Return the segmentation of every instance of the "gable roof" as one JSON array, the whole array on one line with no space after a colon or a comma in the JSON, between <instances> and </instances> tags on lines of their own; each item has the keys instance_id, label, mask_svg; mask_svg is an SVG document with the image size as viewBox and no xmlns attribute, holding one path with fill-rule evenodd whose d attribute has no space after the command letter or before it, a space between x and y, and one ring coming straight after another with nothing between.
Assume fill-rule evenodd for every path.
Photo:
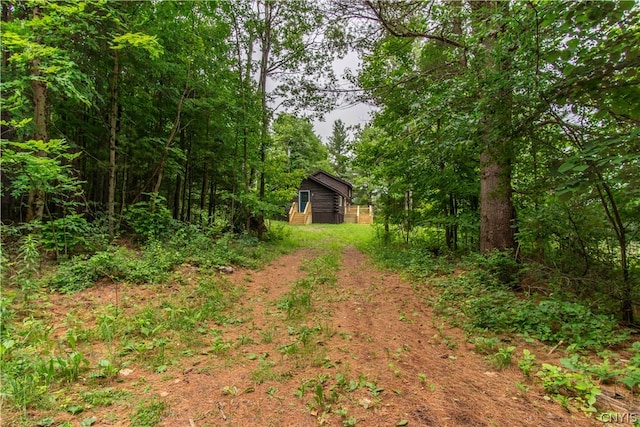
<instances>
[{"instance_id":1,"label":"gable roof","mask_svg":"<svg viewBox=\"0 0 640 427\"><path fill-rule=\"evenodd\" d=\"M352 188L352 185L348 182L337 177L328 173L327 172L322 170L318 170L311 175L314 176L315 176L323 174L332 179L346 185L350 188Z\"/></svg>"},{"instance_id":2,"label":"gable roof","mask_svg":"<svg viewBox=\"0 0 640 427\"><path fill-rule=\"evenodd\" d=\"M326 172L322 170L319 170L314 173L308 176L307 178L345 197L350 198L350 195L348 189L352 189L352 185L349 183ZM346 186L347 191L344 190Z\"/></svg>"}]
</instances>

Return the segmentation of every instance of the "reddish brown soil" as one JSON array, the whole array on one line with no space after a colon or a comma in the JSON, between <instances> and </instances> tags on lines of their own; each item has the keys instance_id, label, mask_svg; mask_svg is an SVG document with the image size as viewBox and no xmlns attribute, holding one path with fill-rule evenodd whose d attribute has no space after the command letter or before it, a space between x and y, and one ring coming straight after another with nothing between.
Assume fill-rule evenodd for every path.
<instances>
[{"instance_id":1,"label":"reddish brown soil","mask_svg":"<svg viewBox=\"0 0 640 427\"><path fill-rule=\"evenodd\" d=\"M417 291L397 274L375 268L361 252L349 247L344 251L336 283L314 293L313 309L301 322L309 328L317 327L307 353L284 355L282 348L296 339L289 328L300 329L300 324L292 323L274 303L291 289L293 282L308 275L299 268L316 254L308 248L282 257L258 271L238 270L226 277L229 282L247 288L234 310L247 321L220 327L224 339L236 342L240 336L247 342L222 355L204 351L181 357L163 373L156 373L135 362L128 366L133 372L104 386L131 391L131 400L106 407L96 407L74 417L64 413L55 415L57 422L65 418L77 426L82 418L96 416L95 426L128 426L131 414L140 401L162 400L166 405L161 426L340 426L351 417L361 426L588 426L601 424L577 411L569 412L546 398L540 386L533 381L527 382L515 363L499 372L481 355L475 353L461 330L447 327L443 320L434 316L421 291ZM89 313L101 304L115 301L115 285L105 283L73 296L52 296L50 308L58 336L64 334L63 320L69 311ZM120 287L118 298L124 310L142 301L152 301L158 287ZM301 397L293 395L304 383L325 374L321 390L325 397L336 391L329 407L318 407L316 384ZM181 284L165 285L162 292L174 292L177 287L190 285L197 272L185 266L182 272ZM255 373L261 366L260 358L272 363L269 370L276 378L257 380ZM337 373L359 385L352 391L337 386ZM550 349L526 344L543 362ZM105 349L96 347L90 357L93 367ZM379 391L376 397L367 389L374 381ZM272 331L271 342L264 343L265 331ZM518 389L516 382L528 385L528 393ZM514 341L520 356L525 345ZM344 409L345 417L334 411Z\"/></svg>"}]
</instances>

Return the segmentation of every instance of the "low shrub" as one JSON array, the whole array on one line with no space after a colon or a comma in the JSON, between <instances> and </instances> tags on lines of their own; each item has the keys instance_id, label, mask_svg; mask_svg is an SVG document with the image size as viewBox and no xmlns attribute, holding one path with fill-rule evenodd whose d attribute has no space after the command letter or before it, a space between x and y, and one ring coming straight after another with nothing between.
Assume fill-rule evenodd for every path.
<instances>
[{"instance_id":1,"label":"low shrub","mask_svg":"<svg viewBox=\"0 0 640 427\"><path fill-rule=\"evenodd\" d=\"M117 281L121 281L126 279L134 267L132 260L132 252L123 247L116 248L114 247L104 251L98 252L88 259L78 256L74 257L70 260L59 265L57 271L48 281L48 285L52 288L61 292L72 293L91 287L98 280L104 277Z\"/></svg>"},{"instance_id":2,"label":"low shrub","mask_svg":"<svg viewBox=\"0 0 640 427\"><path fill-rule=\"evenodd\" d=\"M124 223L140 238L144 240L151 239L170 239L172 231L177 227L177 222L173 220L171 212L167 207L165 200L158 195L155 200L155 204L149 201L144 201L128 206L124 214Z\"/></svg>"},{"instance_id":3,"label":"low shrub","mask_svg":"<svg viewBox=\"0 0 640 427\"><path fill-rule=\"evenodd\" d=\"M488 285L475 275L440 281L437 286L443 290L435 300L436 308L453 316L467 328L497 332L518 333L534 337L544 342L555 343L562 341L566 344L581 348L599 349L623 342L629 338L628 332L620 329L617 321L611 316L595 313L584 304L537 296L531 296L524 298L513 292Z\"/></svg>"}]
</instances>

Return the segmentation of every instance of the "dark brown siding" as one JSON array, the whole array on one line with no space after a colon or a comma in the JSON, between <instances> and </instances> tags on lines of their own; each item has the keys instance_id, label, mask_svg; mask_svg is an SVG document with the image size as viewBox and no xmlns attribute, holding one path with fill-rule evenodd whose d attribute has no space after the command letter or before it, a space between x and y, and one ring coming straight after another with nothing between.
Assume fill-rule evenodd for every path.
<instances>
[{"instance_id":1,"label":"dark brown siding","mask_svg":"<svg viewBox=\"0 0 640 427\"><path fill-rule=\"evenodd\" d=\"M311 192L312 216L313 223L330 223L335 224L344 222L344 217L339 206L339 195L335 192L325 187L320 184L309 179L305 179L300 186L300 190L308 190Z\"/></svg>"},{"instance_id":2,"label":"dark brown siding","mask_svg":"<svg viewBox=\"0 0 640 427\"><path fill-rule=\"evenodd\" d=\"M348 197L349 195L349 186L342 182L338 181L331 177L321 172L320 172L313 175L314 178L329 186L334 188L344 195Z\"/></svg>"}]
</instances>

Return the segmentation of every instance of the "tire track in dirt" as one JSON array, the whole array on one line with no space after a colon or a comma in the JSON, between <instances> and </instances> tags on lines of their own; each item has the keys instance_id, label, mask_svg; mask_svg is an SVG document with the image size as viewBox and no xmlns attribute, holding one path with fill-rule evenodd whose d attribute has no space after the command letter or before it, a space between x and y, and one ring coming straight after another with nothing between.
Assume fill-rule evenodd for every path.
<instances>
[{"instance_id":1,"label":"tire track in dirt","mask_svg":"<svg viewBox=\"0 0 640 427\"><path fill-rule=\"evenodd\" d=\"M179 381L175 380L171 390L159 393L167 393L166 400L171 412L162 419L161 426L171 427L180 425L189 426L192 420L195 426L272 426L297 425L283 423L283 414L290 410L283 400L268 398L266 391L270 385L257 385L251 378L251 372L256 369L256 362L248 359L249 353L262 354L268 353L275 359L275 348L279 337L274 338L275 344L262 344L260 333L280 324L279 313L274 312L273 302L291 289L291 284L305 276L301 268L305 260L315 257L315 251L302 249L278 258L258 270L237 269L233 274L226 277L233 285L246 287L246 291L234 311L244 313L251 320L236 327L222 327L225 339L235 342L240 336L250 337L255 343L243 346L240 353L225 361L225 356L216 357L206 355L196 358ZM225 387L236 387L237 394L226 395L222 392Z\"/></svg>"},{"instance_id":2,"label":"tire track in dirt","mask_svg":"<svg viewBox=\"0 0 640 427\"><path fill-rule=\"evenodd\" d=\"M418 296L410 284L400 278L398 274L374 269L362 253L349 247L345 252L336 288L342 301L333 304L330 308L338 332L352 337L347 344L337 343L339 351L335 355L348 352L348 362L354 372L365 373L385 389L380 406L361 414L362 426L390 426L402 419L409 421L409 425L448 426L577 426L600 425L580 414L569 414L558 405L545 400L541 389L532 385L526 397L521 397L515 383L525 381L516 365L498 373L482 357L469 349L462 331L441 325L423 299Z\"/></svg>"},{"instance_id":3,"label":"tire track in dirt","mask_svg":"<svg viewBox=\"0 0 640 427\"><path fill-rule=\"evenodd\" d=\"M422 296L397 274L375 268L360 251L348 247L343 252L336 283L314 290L313 308L305 320L290 322L276 304L296 281L308 276L301 268L305 262L321 254L320 249L302 249L276 259L258 271L239 269L222 280L243 289L242 297L227 315L242 321L225 324L207 323L209 332L201 336L204 351L181 357L163 373L154 372L137 363L130 365L136 372L112 384L117 390L128 390L141 402L159 400L167 405L160 426L313 427L319 425L342 426L345 419L334 411L342 409L361 426L394 426L401 420L407 420L409 426L586 426L599 424L579 414L569 414L558 405L542 399L542 389L533 385L525 398L519 395L515 383L524 379L516 366L497 373L480 355L475 354L460 330L440 325ZM351 380L364 379L375 382L383 390L376 398L362 385L354 391L341 391L324 418L313 408L313 389L300 398L293 395L309 379L325 377L324 392L330 392L338 374L344 374ZM317 354L326 355L326 364L283 353L281 347L298 339L289 329L304 327L314 329L322 326L324 331L314 336ZM123 401L118 406L93 409L100 426L127 426L132 407ZM156 287L130 287L122 295L125 309L135 302L155 299ZM214 330L232 346L227 353L211 351ZM94 304L104 301L104 289L97 289L82 295ZM181 286L196 286L198 281L189 279L182 284L168 284L161 289L166 292L176 292ZM277 377L257 381L254 374L264 367ZM272 339L264 340L264 331L272 331Z\"/></svg>"}]
</instances>

